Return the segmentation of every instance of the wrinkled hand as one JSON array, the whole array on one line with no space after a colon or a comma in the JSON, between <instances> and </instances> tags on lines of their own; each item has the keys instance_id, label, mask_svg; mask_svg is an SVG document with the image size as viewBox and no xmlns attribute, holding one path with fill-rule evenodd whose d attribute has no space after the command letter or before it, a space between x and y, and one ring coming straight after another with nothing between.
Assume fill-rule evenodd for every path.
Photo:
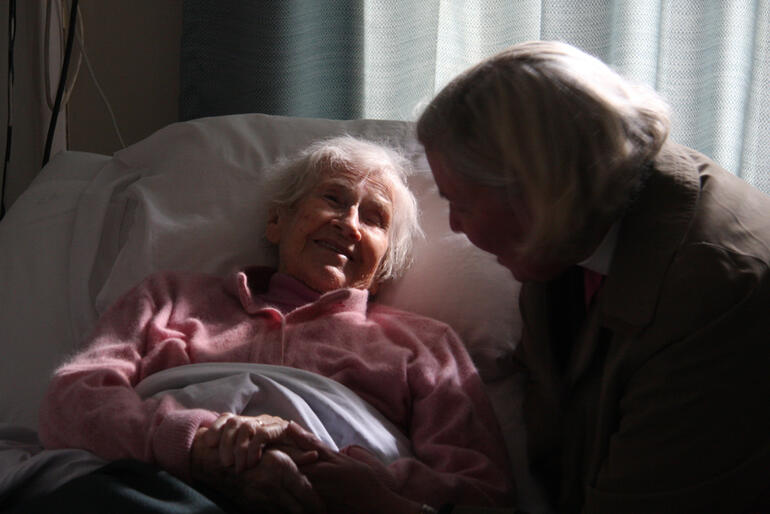
<instances>
[{"instance_id":1,"label":"wrinkled hand","mask_svg":"<svg viewBox=\"0 0 770 514\"><path fill-rule=\"evenodd\" d=\"M321 496L329 513L365 512L370 513L387 512L410 513L419 511L420 505L404 498L394 492L395 482L389 470L370 452L360 446L350 446L337 453L327 448L319 450L320 458L312 463L303 465L299 468L310 481L315 491Z\"/></svg>"},{"instance_id":2,"label":"wrinkled hand","mask_svg":"<svg viewBox=\"0 0 770 514\"><path fill-rule=\"evenodd\" d=\"M239 473L245 469L254 467L260 460L266 446L280 444L286 447L292 446L297 450L291 452L293 458L298 465L314 461L318 458L318 453L314 448L322 443L313 435L295 423L291 423L279 417L264 414L259 416L242 416L229 413L224 413L204 433L202 442L210 447L218 447L221 464L226 467L235 465L235 471Z\"/></svg>"},{"instance_id":3,"label":"wrinkled hand","mask_svg":"<svg viewBox=\"0 0 770 514\"><path fill-rule=\"evenodd\" d=\"M251 417L228 414L221 416L210 428L200 428L196 434L191 452L191 471L194 479L205 484L223 494L244 508L258 507L272 511L298 513L304 512L317 513L325 510L321 501L308 480L298 469L298 465L304 465L316 460L318 456L317 448L324 448L321 442L298 425L272 416Z\"/></svg>"}]
</instances>

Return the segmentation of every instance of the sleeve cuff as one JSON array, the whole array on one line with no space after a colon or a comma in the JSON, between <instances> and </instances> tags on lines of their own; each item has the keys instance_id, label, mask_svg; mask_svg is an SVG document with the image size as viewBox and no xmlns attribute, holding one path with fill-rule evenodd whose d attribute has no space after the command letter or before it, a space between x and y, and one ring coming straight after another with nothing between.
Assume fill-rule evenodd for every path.
<instances>
[{"instance_id":1,"label":"sleeve cuff","mask_svg":"<svg viewBox=\"0 0 770 514\"><path fill-rule=\"evenodd\" d=\"M169 412L157 428L153 440L153 452L158 464L163 468L180 478L189 482L191 478L190 467L190 452L195 434L199 427L211 425L217 419L217 414L203 409L186 409Z\"/></svg>"}]
</instances>

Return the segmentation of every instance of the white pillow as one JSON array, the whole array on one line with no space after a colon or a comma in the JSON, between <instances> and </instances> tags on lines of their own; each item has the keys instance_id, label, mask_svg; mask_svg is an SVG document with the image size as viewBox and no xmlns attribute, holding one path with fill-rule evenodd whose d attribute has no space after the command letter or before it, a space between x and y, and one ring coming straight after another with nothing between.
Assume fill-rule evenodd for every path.
<instances>
[{"instance_id":1,"label":"white pillow","mask_svg":"<svg viewBox=\"0 0 770 514\"><path fill-rule=\"evenodd\" d=\"M0 421L36 428L38 405L48 383L50 372L73 347L75 338L71 330L69 296L69 257L76 206L82 192L102 166L110 160L108 156L67 151L53 157L28 188L13 204L0 224L0 349Z\"/></svg>"},{"instance_id":2,"label":"white pillow","mask_svg":"<svg viewBox=\"0 0 770 514\"><path fill-rule=\"evenodd\" d=\"M207 118L172 125L115 155L112 164L102 169L97 196L85 195L80 207L90 221L105 204L107 224L102 227L100 247L92 264L79 258L81 291L73 288L71 301L94 300L92 305L81 305L84 315L74 321L79 333L83 333L104 309L149 273L162 269L191 269L223 274L240 264L274 264L274 253L263 238L267 200L261 197L261 185L269 165L282 156L291 155L317 139L345 133L401 146L414 162L416 171L409 181L421 208L421 221L427 237L416 244L414 264L404 277L383 287L376 300L445 321L461 335L486 381L497 377L496 359L512 351L520 332L517 299L519 285L493 257L472 246L464 236L452 233L448 226L447 207L439 197L422 150L413 135L413 124L406 122L369 120L321 120L250 114ZM90 238L99 233L89 226L84 234ZM94 247L94 240L78 246ZM111 194L110 203L105 203L104 194Z\"/></svg>"}]
</instances>

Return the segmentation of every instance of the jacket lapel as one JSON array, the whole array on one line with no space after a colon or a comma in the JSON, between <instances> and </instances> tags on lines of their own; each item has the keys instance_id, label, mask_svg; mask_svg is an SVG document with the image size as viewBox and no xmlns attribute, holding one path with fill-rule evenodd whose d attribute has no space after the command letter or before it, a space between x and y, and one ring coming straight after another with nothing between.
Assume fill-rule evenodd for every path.
<instances>
[{"instance_id":1,"label":"jacket lapel","mask_svg":"<svg viewBox=\"0 0 770 514\"><path fill-rule=\"evenodd\" d=\"M577 381L584 373L593 358L599 344L601 333L601 318L597 301L595 302L587 314L585 321L581 327L575 340L568 366L566 369L566 385L570 387L574 386Z\"/></svg>"},{"instance_id":2,"label":"jacket lapel","mask_svg":"<svg viewBox=\"0 0 770 514\"><path fill-rule=\"evenodd\" d=\"M653 318L664 277L676 251L684 239L694 214L700 192L698 171L694 163L678 145L667 143L656 158L655 168L666 172L654 172L623 220L618 236L617 246L606 282L598 302L603 323L615 331L636 332L649 324Z\"/></svg>"},{"instance_id":3,"label":"jacket lapel","mask_svg":"<svg viewBox=\"0 0 770 514\"><path fill-rule=\"evenodd\" d=\"M603 340L603 329L622 336L625 341L649 324L653 319L665 273L678 247L684 238L695 210L700 190L697 170L694 164L677 145L668 142L656 160L656 169L672 170L668 173L653 173L637 199L622 220L615 253L607 276L590 309L580 330L574 340L567 366L564 370L564 385L571 388L587 370ZM549 291L549 297L554 294L570 294L563 289ZM545 303L552 304L553 300L548 298Z\"/></svg>"}]
</instances>

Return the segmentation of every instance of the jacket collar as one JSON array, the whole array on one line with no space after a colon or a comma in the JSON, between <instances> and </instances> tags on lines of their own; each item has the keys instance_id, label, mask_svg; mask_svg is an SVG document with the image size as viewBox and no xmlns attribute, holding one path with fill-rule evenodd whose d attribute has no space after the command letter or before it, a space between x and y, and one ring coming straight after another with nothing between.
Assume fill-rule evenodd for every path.
<instances>
[{"instance_id":1,"label":"jacket collar","mask_svg":"<svg viewBox=\"0 0 770 514\"><path fill-rule=\"evenodd\" d=\"M681 146L667 142L654 161L654 170L640 194L624 217L619 231L617 245L608 276L598 300L604 322L615 330L634 331L642 328L652 321L665 274L692 221L700 193L699 173L695 164Z\"/></svg>"},{"instance_id":2,"label":"jacket collar","mask_svg":"<svg viewBox=\"0 0 770 514\"><path fill-rule=\"evenodd\" d=\"M586 259L577 264L586 269L597 273L604 276L608 274L611 263L617 243L617 236L620 226L620 221L616 221L611 227L596 250Z\"/></svg>"}]
</instances>

